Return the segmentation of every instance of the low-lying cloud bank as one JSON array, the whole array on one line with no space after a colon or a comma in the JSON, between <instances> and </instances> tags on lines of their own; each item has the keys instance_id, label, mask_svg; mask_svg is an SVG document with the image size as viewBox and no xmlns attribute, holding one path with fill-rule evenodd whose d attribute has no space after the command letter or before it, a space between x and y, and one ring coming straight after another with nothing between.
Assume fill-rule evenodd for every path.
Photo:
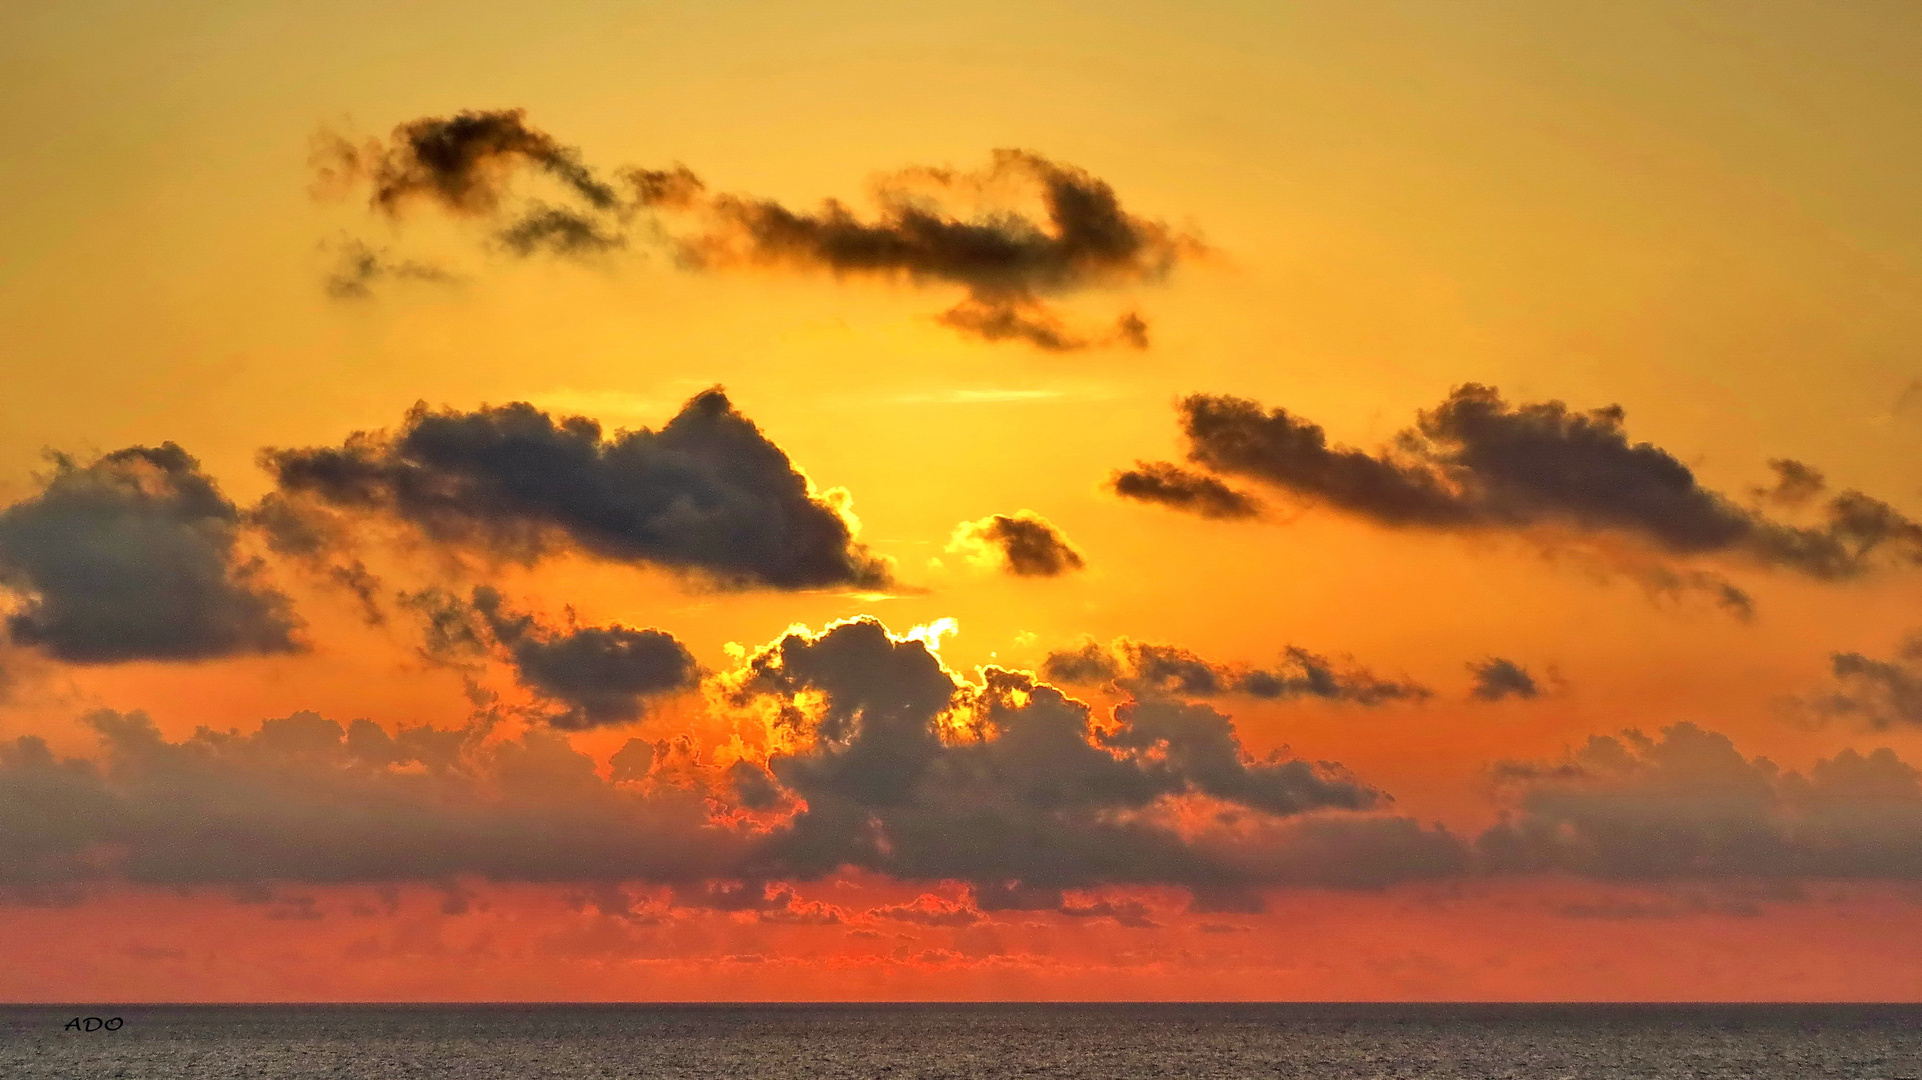
<instances>
[{"instance_id":1,"label":"low-lying cloud bank","mask_svg":"<svg viewBox=\"0 0 1922 1080\"><path fill-rule=\"evenodd\" d=\"M972 680L951 672L923 639L893 637L877 621L862 619L783 635L709 681L711 704L763 736L721 747L630 739L604 767L541 727L507 735L489 720L453 730L338 723L307 713L268 722L248 736L207 730L169 741L143 715L97 712L86 719L102 741L97 760L60 760L33 736L0 744L0 885L27 897L113 880L156 885L434 881L470 875L505 881L670 883L687 896L746 897L786 918L823 918L775 885L857 870L909 882L967 882L979 910L1067 910L1066 893L1110 886L1181 886L1198 910L1259 910L1261 890L1282 887L1375 888L1413 880L1548 874L1633 882L1922 879L1922 774L1887 750L1841 753L1800 774L1740 754L1725 736L1690 725L1596 737L1563 760L1494 765L1507 813L1478 837L1465 837L1392 813L1387 795L1333 763L1248 755L1224 713L1147 688L1103 715L1028 673L988 667Z\"/></svg>"}]
</instances>

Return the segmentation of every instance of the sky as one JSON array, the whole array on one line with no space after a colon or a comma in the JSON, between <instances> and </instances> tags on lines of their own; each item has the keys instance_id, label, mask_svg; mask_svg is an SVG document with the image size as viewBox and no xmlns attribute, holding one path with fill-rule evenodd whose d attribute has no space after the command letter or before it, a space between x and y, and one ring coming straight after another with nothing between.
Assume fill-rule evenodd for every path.
<instances>
[{"instance_id":1,"label":"sky","mask_svg":"<svg viewBox=\"0 0 1922 1080\"><path fill-rule=\"evenodd\" d=\"M0 1000L1916 1000L1922 987L1922 476L1920 11L1908 4L1270 3L137 4L88 1L0 11L0 366Z\"/></svg>"}]
</instances>

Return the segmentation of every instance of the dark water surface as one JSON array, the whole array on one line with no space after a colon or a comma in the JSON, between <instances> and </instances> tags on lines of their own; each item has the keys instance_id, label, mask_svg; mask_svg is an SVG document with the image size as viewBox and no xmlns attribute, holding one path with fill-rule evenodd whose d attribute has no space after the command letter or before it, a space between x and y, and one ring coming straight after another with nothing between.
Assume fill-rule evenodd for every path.
<instances>
[{"instance_id":1,"label":"dark water surface","mask_svg":"<svg viewBox=\"0 0 1922 1080\"><path fill-rule=\"evenodd\" d=\"M414 1080L602 1080L612 1078L791 1080L1042 1077L1207 1080L1214 1078L1628 1078L1922 1078L1922 1006L1193 1005L419 1006L0 1006L0 1078L7 1080L225 1080ZM63 1031L69 1018L91 1015L125 1019L118 1032Z\"/></svg>"}]
</instances>

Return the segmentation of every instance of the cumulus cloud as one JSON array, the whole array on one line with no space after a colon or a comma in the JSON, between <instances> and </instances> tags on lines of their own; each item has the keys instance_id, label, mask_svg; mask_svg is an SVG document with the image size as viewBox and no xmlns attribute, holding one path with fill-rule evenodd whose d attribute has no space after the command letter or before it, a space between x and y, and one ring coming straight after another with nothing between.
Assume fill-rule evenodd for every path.
<instances>
[{"instance_id":1,"label":"cumulus cloud","mask_svg":"<svg viewBox=\"0 0 1922 1080\"><path fill-rule=\"evenodd\" d=\"M1186 887L1195 912L1258 912L1263 889L1299 886L1371 890L1413 880L1553 874L1611 881L1703 883L1818 880L1922 880L1922 773L1887 750L1841 752L1800 774L1739 753L1726 736L1691 725L1597 737L1560 760L1499 762L1492 770L1508 811L1474 841L1386 811L1387 797L1330 763L1246 753L1229 718L1204 704L1137 698L1102 716L1029 675L988 667L974 681L955 676L920 640L895 638L869 619L794 633L752 653L716 683L717 704L760 712L770 723L766 762L720 756L675 774L656 759L682 750L629 739L600 775L593 760L542 728L507 738L485 721L454 729L337 723L308 712L266 722L252 734L206 730L170 740L143 715L100 711L85 718L102 743L96 760L60 759L36 736L0 743L0 889L67 898L94 882L259 888L270 883L449 882L468 875L502 881L672 885L676 907L750 914L765 921L824 924L847 921L841 909L797 897L792 882L858 869L904 882L967 884L963 899L927 897L866 912L866 918L961 926L1009 909L1146 926L1155 921L1145 904L1098 891L1150 885ZM738 814L751 799L767 814Z\"/></svg>"},{"instance_id":2,"label":"cumulus cloud","mask_svg":"<svg viewBox=\"0 0 1922 1080\"><path fill-rule=\"evenodd\" d=\"M410 524L434 542L529 563L558 547L616 561L653 564L698 575L721 586L796 589L835 587L880 588L891 582L888 566L853 539L855 527L842 492L817 493L786 456L716 388L695 396L660 430L623 431L605 438L598 422L582 417L557 418L523 402L465 412L414 407L398 432L357 432L339 447L268 449L261 458L284 494L351 515L381 514Z\"/></svg>"},{"instance_id":3,"label":"cumulus cloud","mask_svg":"<svg viewBox=\"0 0 1922 1080\"><path fill-rule=\"evenodd\" d=\"M416 614L422 634L421 655L436 663L472 670L492 654L505 658L520 684L540 700L532 714L542 722L567 731L631 723L642 718L651 699L698 688L701 668L683 644L666 632L623 625L581 626L569 608L565 629L546 625L530 613L514 610L496 588L478 585L468 599L437 587L400 595L401 605ZM654 751L638 742L617 755L615 770L645 777Z\"/></svg>"},{"instance_id":4,"label":"cumulus cloud","mask_svg":"<svg viewBox=\"0 0 1922 1080\"><path fill-rule=\"evenodd\" d=\"M503 249L515 254L592 255L628 245L636 216L645 213L645 238L663 243L688 268L771 267L960 287L966 295L938 321L986 341L1021 341L1045 350L1062 351L1110 345L1146 348L1149 325L1133 310L1098 331L1072 330L1046 300L1067 292L1159 282L1181 261L1202 251L1199 241L1125 210L1110 185L1085 171L1026 150L998 149L985 169L914 168L878 178L873 187L875 213L864 216L834 199L809 212L767 198L710 192L705 181L682 165L663 170L621 168L605 179L584 164L580 151L529 125L522 110L500 110L421 118L398 126L388 140L356 143L331 133L320 136L312 159L323 189L340 192L365 185L373 208L392 217L419 203L460 216L497 218L516 174L546 175L575 205L532 203L496 234Z\"/></svg>"},{"instance_id":5,"label":"cumulus cloud","mask_svg":"<svg viewBox=\"0 0 1922 1080\"><path fill-rule=\"evenodd\" d=\"M249 736L202 729L178 742L165 738L145 715L102 711L85 718L103 744L98 761L60 760L35 736L0 744L0 885L20 887L113 878L146 884L187 885L276 881L329 883L443 880L470 874L506 881L694 881L726 875L740 858L744 839L710 824L699 792L657 788L638 793L599 779L591 759L570 749L560 737L536 731L514 740L488 740L485 728L404 727L392 734L366 719L344 726L309 712L269 721Z\"/></svg>"},{"instance_id":6,"label":"cumulus cloud","mask_svg":"<svg viewBox=\"0 0 1922 1080\"><path fill-rule=\"evenodd\" d=\"M1050 680L1073 685L1114 685L1130 693L1202 698L1238 695L1264 700L1287 700L1308 697L1372 706L1399 701L1420 701L1432 696L1432 691L1412 681L1383 678L1352 664L1339 665L1328 658L1294 646L1286 647L1279 662L1266 668L1212 663L1179 646L1143 642L1121 637L1106 647L1090 639L1076 649L1052 651L1043 662L1042 674Z\"/></svg>"},{"instance_id":7,"label":"cumulus cloud","mask_svg":"<svg viewBox=\"0 0 1922 1080\"><path fill-rule=\"evenodd\" d=\"M1204 888L1244 886L1292 873L1318 881L1316 871L1249 854L1250 835L1291 836L1290 822L1330 814L1362 817L1385 804L1385 796L1335 766L1274 755L1258 761L1244 751L1229 718L1203 705L1164 701L1131 702L1097 730L1090 708L1027 674L986 667L977 683L949 672L922 640L895 638L874 620L861 619L813 633L796 631L753 653L724 681L737 704L766 706L787 744L767 761L772 775L806 805L771 842L766 857L793 873L821 875L849 865L906 880L956 880L972 882L983 907L1057 907L1062 889L1105 884L1170 884ZM1172 807L1195 798L1223 809L1199 834L1179 825ZM1444 847L1459 841L1420 828Z\"/></svg>"},{"instance_id":8,"label":"cumulus cloud","mask_svg":"<svg viewBox=\"0 0 1922 1080\"><path fill-rule=\"evenodd\" d=\"M1485 832L1477 843L1484 863L1494 873L1564 872L1592 878L1640 881L1739 879L1922 879L1922 774L1884 747L1866 755L1850 749L1815 764L1806 775L1781 769L1765 758L1745 759L1726 736L1685 722L1663 730L1658 739L1633 730L1617 736L1596 736L1561 762L1503 762L1494 772L1513 792L1514 810L1509 819Z\"/></svg>"},{"instance_id":9,"label":"cumulus cloud","mask_svg":"<svg viewBox=\"0 0 1922 1080\"><path fill-rule=\"evenodd\" d=\"M1700 485L1691 469L1661 447L1630 441L1619 405L1578 413L1558 401L1509 405L1494 388L1467 383L1393 440L1376 453L1330 443L1322 427L1287 412L1234 396L1192 395L1179 408L1192 462L1216 473L1250 479L1324 506L1386 526L1445 530L1552 529L1629 538L1667 556L1729 555L1827 580L1854 577L1881 563L1912 565L1922 561L1922 527L1880 500L1846 490L1822 503L1818 525L1796 525L1770 518ZM1775 503L1808 502L1820 487L1820 476L1800 463L1777 461L1778 484L1768 492Z\"/></svg>"},{"instance_id":10,"label":"cumulus cloud","mask_svg":"<svg viewBox=\"0 0 1922 1080\"><path fill-rule=\"evenodd\" d=\"M38 493L0 512L0 584L22 596L22 605L6 621L13 640L64 661L89 664L139 660L185 661L296 651L296 620L289 599L263 581L260 562L242 557L236 547L242 515L192 457L172 442L156 447L129 447L85 465L58 454Z\"/></svg>"},{"instance_id":11,"label":"cumulus cloud","mask_svg":"<svg viewBox=\"0 0 1922 1080\"><path fill-rule=\"evenodd\" d=\"M1044 517L1031 511L1021 510L1012 515L995 514L959 525L953 535L948 550L966 553L971 560L998 567L1010 574L1023 577L1056 577L1085 568L1085 559L1061 531Z\"/></svg>"},{"instance_id":12,"label":"cumulus cloud","mask_svg":"<svg viewBox=\"0 0 1922 1080\"><path fill-rule=\"evenodd\" d=\"M1481 661L1467 665L1475 681L1469 695L1476 700L1497 701L1509 698L1533 699L1541 695L1543 689L1527 669L1513 661L1497 657L1489 657Z\"/></svg>"},{"instance_id":13,"label":"cumulus cloud","mask_svg":"<svg viewBox=\"0 0 1922 1080\"><path fill-rule=\"evenodd\" d=\"M633 722L641 718L647 698L696 688L700 669L688 650L672 636L659 630L631 628L617 623L606 626L572 626L563 632L541 625L533 616L508 609L498 591L482 586L474 591L473 603L495 639L509 655L521 684L564 708L544 718L556 728L580 729Z\"/></svg>"},{"instance_id":14,"label":"cumulus cloud","mask_svg":"<svg viewBox=\"0 0 1922 1080\"><path fill-rule=\"evenodd\" d=\"M1216 478L1184 469L1171 463L1138 461L1133 469L1115 471L1109 482L1110 489L1124 498L1161 505L1215 519L1246 519L1260 516L1262 509L1260 501L1252 496L1230 487Z\"/></svg>"}]
</instances>

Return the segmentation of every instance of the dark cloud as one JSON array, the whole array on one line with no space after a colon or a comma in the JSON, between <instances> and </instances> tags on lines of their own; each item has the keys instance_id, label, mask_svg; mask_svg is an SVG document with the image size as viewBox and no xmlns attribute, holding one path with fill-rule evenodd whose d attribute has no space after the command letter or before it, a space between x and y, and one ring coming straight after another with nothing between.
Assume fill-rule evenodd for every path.
<instances>
[{"instance_id":1,"label":"dark cloud","mask_svg":"<svg viewBox=\"0 0 1922 1080\"><path fill-rule=\"evenodd\" d=\"M694 881L728 875L746 845L738 835L709 825L702 795L671 788L632 793L596 777L594 763L555 735L534 731L516 740L488 740L486 729L403 728L393 735L366 719L344 726L307 712L268 722L250 736L201 730L177 742L166 739L144 715L100 712L86 718L103 743L98 762L57 759L37 737L0 745L0 885L21 886L112 878L147 884L188 885L276 881L325 883L451 880L460 874L515 881Z\"/></svg>"},{"instance_id":2,"label":"dark cloud","mask_svg":"<svg viewBox=\"0 0 1922 1080\"><path fill-rule=\"evenodd\" d=\"M103 745L97 761L58 758L35 736L0 744L0 888L28 902L75 903L91 882L229 886L275 897L271 883L453 882L468 874L503 881L673 885L676 905L813 925L844 921L839 908L799 899L791 882L859 868L901 881L967 883L968 900L921 898L868 916L958 926L1010 909L1147 926L1153 913L1136 901L1068 893L1151 884L1187 887L1196 912L1259 912L1266 887L1376 889L1406 881L1549 873L1622 882L1789 883L1810 879L1922 881L1922 774L1887 750L1842 752L1798 774L1740 754L1725 736L1682 723L1652 739L1637 732L1595 738L1562 760L1500 763L1492 770L1510 810L1471 846L1448 831L1384 812L1386 797L1329 763L1247 755L1229 718L1206 706L1160 698L1129 701L1098 725L1087 707L1023 673L984 668L978 682L958 679L918 640L895 639L869 619L785 638L748 656L715 690L741 708L768 708L783 736L769 761L713 764L682 777L661 777L659 746L631 739L615 754L607 780L560 736L538 729L503 740L483 722L456 729L339 724L307 712L265 723L253 734L205 730L171 741L142 715L102 711L85 718ZM752 803L776 815L745 823L728 805Z\"/></svg>"},{"instance_id":3,"label":"dark cloud","mask_svg":"<svg viewBox=\"0 0 1922 1080\"><path fill-rule=\"evenodd\" d=\"M552 177L591 206L607 209L615 206L616 192L583 165L579 151L526 124L524 109L462 112L450 117L425 117L397 125L386 143L355 144L335 135L322 134L315 148L314 163L324 182L335 186L365 180L371 187L370 205L390 215L399 214L411 203L426 201L456 214L486 214L498 207L508 181L517 170L533 170Z\"/></svg>"},{"instance_id":4,"label":"dark cloud","mask_svg":"<svg viewBox=\"0 0 1922 1080\"><path fill-rule=\"evenodd\" d=\"M1432 696L1432 691L1412 681L1384 679L1351 664L1340 667L1327 658L1292 645L1284 649L1280 663L1264 668L1215 664L1177 646L1141 642L1122 637L1105 647L1089 639L1076 649L1051 652L1043 663L1042 674L1053 681L1076 685L1113 684L1131 693L1198 698L1239 695L1271 701L1309 697L1373 706L1398 701L1420 701Z\"/></svg>"},{"instance_id":5,"label":"dark cloud","mask_svg":"<svg viewBox=\"0 0 1922 1080\"><path fill-rule=\"evenodd\" d=\"M375 285L383 281L410 281L440 284L456 284L460 279L455 275L433 265L409 259L395 259L384 249L376 249L359 240L350 240L340 247L335 267L324 280L326 294L336 299L350 300L371 298Z\"/></svg>"},{"instance_id":6,"label":"dark cloud","mask_svg":"<svg viewBox=\"0 0 1922 1080\"><path fill-rule=\"evenodd\" d=\"M1657 739L1632 730L1619 736L1597 736L1562 762L1512 764L1498 773L1512 788L1515 809L1507 820L1483 834L1478 844L1485 868L1496 873L1560 872L1595 878L1631 881L1782 879L1864 879L1917 880L1922 875L1922 774L1884 748L1865 755L1850 749L1814 765L1806 775L1782 770L1765 758L1744 759L1726 736L1685 723L1665 729Z\"/></svg>"},{"instance_id":7,"label":"dark cloud","mask_svg":"<svg viewBox=\"0 0 1922 1080\"><path fill-rule=\"evenodd\" d=\"M1215 472L1254 479L1320 504L1388 526L1458 530L1546 528L1625 536L1669 555L1737 555L1825 580L1853 577L1882 561L1908 565L1922 562L1922 528L1879 500L1847 490L1824 502L1819 526L1795 526L1766 517L1700 485L1689 468L1662 448L1629 441L1619 405L1579 413L1556 401L1511 406L1492 388L1468 383L1394 439L1389 448L1373 453L1329 443L1323 428L1285 411L1231 396L1193 395L1180 403L1190 460ZM1775 464L1792 497L1809 494L1814 473L1798 463Z\"/></svg>"},{"instance_id":8,"label":"dark cloud","mask_svg":"<svg viewBox=\"0 0 1922 1080\"><path fill-rule=\"evenodd\" d=\"M1054 352L1110 345L1146 348L1149 327L1137 312L1124 313L1105 331L1072 331L1045 300L1067 292L1159 282L1181 261L1203 250L1198 241L1124 210L1110 185L1082 170L1024 150L997 150L989 167L975 172L922 168L881 177L874 186L876 214L866 218L832 199L812 211L796 211L768 198L710 193L703 179L681 165L665 170L622 168L605 181L586 166L578 150L527 124L521 109L424 118L400 125L385 143L356 144L333 134L320 137L313 160L324 188L342 190L367 184L372 207L393 216L412 203L430 203L458 216L498 215L515 173L536 172L556 180L577 206L533 204L497 235L512 254L592 255L627 245L636 214L646 211L646 238L664 243L690 269L765 266L959 286L967 295L939 321L988 341L1017 340Z\"/></svg>"},{"instance_id":9,"label":"dark cloud","mask_svg":"<svg viewBox=\"0 0 1922 1080\"><path fill-rule=\"evenodd\" d=\"M1806 504L1827 490L1826 478L1820 471L1804 463L1791 459L1771 459L1767 464L1777 475L1777 482L1769 488L1756 488L1756 494L1764 500L1785 506L1798 507Z\"/></svg>"},{"instance_id":10,"label":"dark cloud","mask_svg":"<svg viewBox=\"0 0 1922 1080\"><path fill-rule=\"evenodd\" d=\"M1252 831L1274 838L1305 835L1306 818L1378 809L1385 797L1333 765L1279 757L1255 760L1245 753L1228 718L1204 706L1162 700L1130 703L1097 735L1088 707L1025 674L988 667L978 684L959 679L919 640L895 639L873 620L856 620L813 634L795 632L754 653L726 680L737 703L770 703L800 747L772 755L770 772L806 805L769 843L768 864L801 875L821 875L849 865L908 880L960 880L973 883L983 908L1058 908L1062 889L1104 884L1249 885L1294 873L1306 881L1331 868L1305 869L1243 850ZM1216 827L1193 835L1168 815L1169 801L1198 798L1223 808ZM1418 828L1437 845L1461 850L1454 838Z\"/></svg>"},{"instance_id":11,"label":"dark cloud","mask_svg":"<svg viewBox=\"0 0 1922 1080\"><path fill-rule=\"evenodd\" d=\"M531 561L556 548L571 548L597 557L693 572L723 586L795 589L834 587L881 588L891 580L886 564L853 540L851 521L834 503L816 493L783 453L716 388L696 396L661 430L622 431L606 439L598 422L582 417L555 418L523 402L466 413L415 406L398 432L359 432L338 447L266 450L261 459L286 495L313 501L349 515L384 514L411 524L434 541L508 559Z\"/></svg>"},{"instance_id":12,"label":"dark cloud","mask_svg":"<svg viewBox=\"0 0 1922 1080\"><path fill-rule=\"evenodd\" d=\"M1851 719L1877 730L1922 726L1922 633L1909 636L1890 659L1879 660L1857 652L1838 652L1830 657L1834 685L1808 702L1819 717Z\"/></svg>"},{"instance_id":13,"label":"dark cloud","mask_svg":"<svg viewBox=\"0 0 1922 1080\"><path fill-rule=\"evenodd\" d=\"M1482 661L1469 663L1468 667L1474 678L1474 684L1470 693L1473 698L1484 701L1497 701L1509 698L1533 699L1541 695L1541 687L1527 669L1513 661L1497 657L1489 657Z\"/></svg>"},{"instance_id":14,"label":"dark cloud","mask_svg":"<svg viewBox=\"0 0 1922 1080\"><path fill-rule=\"evenodd\" d=\"M524 257L543 251L557 256L579 258L623 248L627 242L624 236L588 215L564 208L541 206L531 210L499 233L499 240L506 249L516 255Z\"/></svg>"},{"instance_id":15,"label":"dark cloud","mask_svg":"<svg viewBox=\"0 0 1922 1080\"><path fill-rule=\"evenodd\" d=\"M965 300L938 316L938 321L952 328L987 341L1019 340L1046 351L1064 352L1117 344L1145 350L1149 344L1148 325L1137 313L1130 312L1120 317L1111 330L1105 333L1084 333L1070 330L1060 317L1042 303L1030 297L975 297Z\"/></svg>"},{"instance_id":16,"label":"dark cloud","mask_svg":"<svg viewBox=\"0 0 1922 1080\"><path fill-rule=\"evenodd\" d=\"M497 589L480 585L468 600L439 588L401 594L399 603L418 617L423 635L420 655L437 663L472 669L497 651L513 669L518 682L543 702L537 719L558 729L577 730L630 723L641 720L650 699L697 688L701 672L694 658L676 638L660 630L632 628L618 623L605 626L578 626L570 609L565 630L544 625L531 614L512 610ZM654 749L638 742L623 750L616 779L644 777L652 762Z\"/></svg>"},{"instance_id":17,"label":"dark cloud","mask_svg":"<svg viewBox=\"0 0 1922 1080\"><path fill-rule=\"evenodd\" d=\"M563 632L542 626L530 615L509 610L498 592L485 586L475 589L473 605L510 658L521 684L564 708L544 718L556 728L581 729L633 722L641 718L647 698L696 688L700 669L688 650L670 634L654 629L637 629L618 624L606 626L574 626Z\"/></svg>"},{"instance_id":18,"label":"dark cloud","mask_svg":"<svg viewBox=\"0 0 1922 1080\"><path fill-rule=\"evenodd\" d=\"M422 634L419 654L429 661L454 667L472 666L487 656L490 645L490 633L480 613L463 597L440 588L428 588L420 591L397 593L397 604L417 616Z\"/></svg>"},{"instance_id":19,"label":"dark cloud","mask_svg":"<svg viewBox=\"0 0 1922 1080\"><path fill-rule=\"evenodd\" d=\"M379 626L386 622L386 612L381 600L383 589L380 579L358 558L344 553L350 530L347 523L334 514L307 501L291 500L271 491L241 516L245 524L264 538L272 552L315 574L320 581L353 597L367 626Z\"/></svg>"},{"instance_id":20,"label":"dark cloud","mask_svg":"<svg viewBox=\"0 0 1922 1080\"><path fill-rule=\"evenodd\" d=\"M86 465L57 454L39 493L0 512L0 583L22 596L23 604L6 622L13 640L74 664L139 660L193 661L240 655L296 651L296 620L289 600L262 580L260 562L243 558L236 549L242 515L192 457L175 444L118 450Z\"/></svg>"},{"instance_id":21,"label":"dark cloud","mask_svg":"<svg viewBox=\"0 0 1922 1080\"><path fill-rule=\"evenodd\" d=\"M1110 342L1145 346L1147 327L1137 314L1124 315L1110 334L1092 337L1068 334L1041 302L1043 296L1090 287L1157 282L1200 245L1160 224L1123 211L1111 186L1084 171L1023 150L997 150L988 169L974 174L921 168L877 184L878 217L865 221L833 199L812 213L797 212L770 200L723 195L708 200L706 232L682 240L682 256L696 265L772 264L854 275L946 282L966 288L969 297L942 317L947 324L989 339L1020 339L1054 351ZM940 207L941 196L971 195L1012 187L1024 189L1040 202L1041 219L1013 209L961 218Z\"/></svg>"},{"instance_id":22,"label":"dark cloud","mask_svg":"<svg viewBox=\"0 0 1922 1080\"><path fill-rule=\"evenodd\" d=\"M1245 519L1259 517L1262 512L1261 502L1252 496L1232 488L1213 477L1189 471L1171 463L1138 461L1133 469L1115 471L1109 483L1109 488L1122 497L1166 506L1214 519Z\"/></svg>"},{"instance_id":23,"label":"dark cloud","mask_svg":"<svg viewBox=\"0 0 1922 1080\"><path fill-rule=\"evenodd\" d=\"M950 549L968 552L973 557L993 563L1010 574L1023 577L1055 577L1085 568L1085 559L1063 533L1045 518L1031 511L1021 510L1012 515L997 514L961 524L954 533Z\"/></svg>"}]
</instances>

